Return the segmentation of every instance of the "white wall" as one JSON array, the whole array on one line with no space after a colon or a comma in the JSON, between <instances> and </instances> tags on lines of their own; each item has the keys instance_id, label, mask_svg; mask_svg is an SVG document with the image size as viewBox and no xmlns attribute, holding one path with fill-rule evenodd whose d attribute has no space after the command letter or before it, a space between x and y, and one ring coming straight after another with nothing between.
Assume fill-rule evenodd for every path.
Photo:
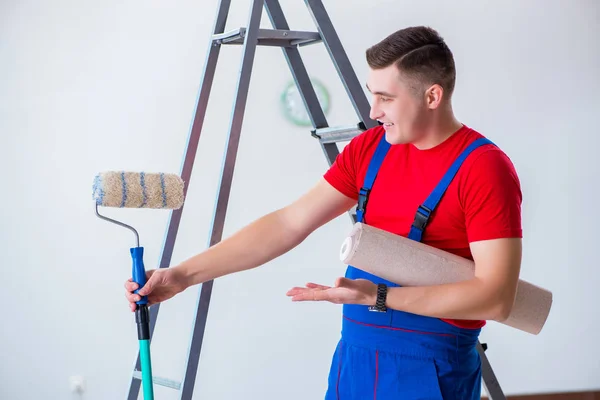
<instances>
[{"instance_id":1,"label":"white wall","mask_svg":"<svg viewBox=\"0 0 600 400\"><path fill-rule=\"evenodd\" d=\"M69 375L83 375L87 384L83 400L124 399L137 345L134 321L123 296L122 284L130 272L129 246L134 243L130 232L95 218L91 196L92 177L100 170L115 169L178 172L188 133L217 1L76 2L67 0L48 2L5 0L0 5L0 167L5 171L0 213L2 264L0 360L0 398L15 400L36 398L75 399L69 390ZM597 171L600 47L599 6L593 1L466 2L350 1L325 3L361 82L365 79L364 49L401 26L429 24L441 32L457 56L458 78L455 106L460 119L489 136L511 156L521 177L524 193L525 252L522 278L554 291L555 306L543 333L534 337L490 322L483 334L494 369L506 394L600 388L600 353L596 342L600 325L597 258ZM319 230L295 250L262 268L217 280L215 285L196 388L197 399L321 399L331 354L339 333L339 307L328 304L292 304L284 294L289 287L311 281L330 283L345 270L336 257L341 242L351 225L345 215ZM291 126L280 116L279 94L291 77L279 48L258 49L225 232L225 236L258 217L293 200L311 186L327 168L324 157L308 130ZM222 48L217 75L173 261L177 262L205 249L240 54L240 48ZM152 349L155 374L175 379L182 376L192 313L198 291L193 288L162 306ZM310 73L327 84L333 95L331 125L356 123L356 118L321 45L303 49ZM130 222L140 230L148 269L156 266L169 214L158 211L106 210L107 214ZM282 1L294 29L314 29L302 1ZM235 0L227 28L244 26L250 1ZM156 398L176 399L174 391L158 388Z\"/></svg>"}]
</instances>

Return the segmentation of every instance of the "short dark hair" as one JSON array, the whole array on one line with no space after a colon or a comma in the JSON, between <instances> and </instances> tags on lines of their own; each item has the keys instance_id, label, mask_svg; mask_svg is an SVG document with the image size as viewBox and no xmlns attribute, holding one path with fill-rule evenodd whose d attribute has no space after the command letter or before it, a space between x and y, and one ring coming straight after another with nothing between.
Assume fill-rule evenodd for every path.
<instances>
[{"instance_id":1,"label":"short dark hair","mask_svg":"<svg viewBox=\"0 0 600 400\"><path fill-rule=\"evenodd\" d=\"M414 89L421 89L426 85L439 84L450 97L454 90L456 75L454 59L451 51L437 31L429 27L418 26L401 29L393 33L378 43L367 49L366 58L368 65L373 69L383 69L395 63L401 74L407 77L420 87Z\"/></svg>"}]
</instances>

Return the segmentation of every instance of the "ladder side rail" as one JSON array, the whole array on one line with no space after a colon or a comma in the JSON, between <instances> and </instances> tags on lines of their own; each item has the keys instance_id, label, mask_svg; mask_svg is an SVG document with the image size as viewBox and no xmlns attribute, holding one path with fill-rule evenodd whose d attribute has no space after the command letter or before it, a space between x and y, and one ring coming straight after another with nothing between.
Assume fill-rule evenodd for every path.
<instances>
[{"instance_id":1,"label":"ladder side rail","mask_svg":"<svg viewBox=\"0 0 600 400\"><path fill-rule=\"evenodd\" d=\"M314 129L326 128L329 126L325 115L311 82L307 71L299 51L298 47L284 47L282 50L302 99ZM278 0L265 0L265 4L267 12L272 24L275 29L290 29ZM339 154L339 149L336 143L324 143L320 141L320 145L327 161L329 166L333 164L336 158ZM352 210L349 213L351 221L355 222L355 217Z\"/></svg>"},{"instance_id":2,"label":"ladder side rail","mask_svg":"<svg viewBox=\"0 0 600 400\"><path fill-rule=\"evenodd\" d=\"M298 47L282 47L282 50L294 80L299 90L303 103L307 110L309 117L314 128L322 128L329 127L324 113L321 107L300 54ZM265 0L265 8L268 16L274 29L281 30L289 30L289 26L287 22L280 4L278 0Z\"/></svg>"},{"instance_id":3,"label":"ladder side rail","mask_svg":"<svg viewBox=\"0 0 600 400\"><path fill-rule=\"evenodd\" d=\"M493 400L506 400L506 398L497 379L489 361L485 353L485 350L481 343L478 340L477 346L477 350L479 354L481 359L482 369L482 377L483 385L485 390L488 394L488 399Z\"/></svg>"},{"instance_id":4,"label":"ladder side rail","mask_svg":"<svg viewBox=\"0 0 600 400\"><path fill-rule=\"evenodd\" d=\"M283 47L282 50L302 99L314 129L321 128L325 128L329 126L325 115L317 96L304 63L297 47ZM289 27L279 2L278 0L265 0L265 7L274 29L288 30ZM338 146L334 143L320 144L330 166L339 153Z\"/></svg>"},{"instance_id":5,"label":"ladder side rail","mask_svg":"<svg viewBox=\"0 0 600 400\"><path fill-rule=\"evenodd\" d=\"M201 76L201 82L196 103L196 108L184 152L180 175L184 183L184 196L186 196L191 178L192 171L205 117L220 51L220 47L213 44L211 39L208 48L203 72ZM159 268L169 268L182 214L185 204L180 209L172 211L166 232L159 264ZM220 0L217 11L213 28L213 35L224 32L230 7L231 0ZM128 391L127 400L134 400L138 399L141 380L134 376L135 371L139 371L141 367L139 349ZM149 308L150 316L150 341L152 338L161 304L157 304Z\"/></svg>"},{"instance_id":6,"label":"ladder side rail","mask_svg":"<svg viewBox=\"0 0 600 400\"><path fill-rule=\"evenodd\" d=\"M220 182L210 230L210 247L221 241L222 237L237 155L251 77L251 73L257 46L258 34L264 0L253 0L250 9L246 34L244 40L240 69L238 75L238 80L232 113L230 119L229 131L224 159L222 164ZM180 400L191 400L196 380L198 366L213 286L213 280L203 283L198 299L197 307L193 324L193 331L188 352L188 357L185 370L185 375L180 394Z\"/></svg>"},{"instance_id":7,"label":"ladder side rail","mask_svg":"<svg viewBox=\"0 0 600 400\"><path fill-rule=\"evenodd\" d=\"M324 44L343 84L358 117L367 129L374 127L378 125L377 121L370 119L370 105L362 87L354 71L337 33L331 21L321 0L305 0L306 5L321 36Z\"/></svg>"}]
</instances>

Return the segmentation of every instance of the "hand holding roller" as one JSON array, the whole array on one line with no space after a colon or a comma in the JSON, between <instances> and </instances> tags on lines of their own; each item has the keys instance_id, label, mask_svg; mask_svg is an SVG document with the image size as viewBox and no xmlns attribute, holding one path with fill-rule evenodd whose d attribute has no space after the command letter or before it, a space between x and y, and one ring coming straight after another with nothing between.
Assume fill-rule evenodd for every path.
<instances>
[{"instance_id":1,"label":"hand holding roller","mask_svg":"<svg viewBox=\"0 0 600 400\"><path fill-rule=\"evenodd\" d=\"M132 258L132 280L137 283L139 289L134 292L137 293L146 283L146 273L143 258L144 248L139 245L139 234L133 227L102 215L98 211L99 206L106 207L156 209L178 209L183 205L184 197L184 183L180 177L174 174L115 171L101 172L94 179L93 194L97 216L105 220L134 231L137 246L130 249L130 254ZM153 400L154 396L153 390L152 371L150 352L150 334L148 304L147 296L143 296L136 304L135 317L137 325L140 355L144 400Z\"/></svg>"},{"instance_id":2,"label":"hand holding roller","mask_svg":"<svg viewBox=\"0 0 600 400\"><path fill-rule=\"evenodd\" d=\"M426 286L457 282L470 279L474 276L474 262L459 256L407 238L361 223L356 223L340 249L340 258L344 263L403 286ZM552 303L552 292L519 279L515 302L509 318L501 323L532 334L539 334L547 319Z\"/></svg>"}]
</instances>

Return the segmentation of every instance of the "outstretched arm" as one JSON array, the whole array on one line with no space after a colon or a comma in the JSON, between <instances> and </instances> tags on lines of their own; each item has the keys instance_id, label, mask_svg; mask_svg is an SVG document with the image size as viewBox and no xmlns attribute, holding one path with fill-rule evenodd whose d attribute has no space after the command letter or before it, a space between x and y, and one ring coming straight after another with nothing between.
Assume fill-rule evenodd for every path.
<instances>
[{"instance_id":1,"label":"outstretched arm","mask_svg":"<svg viewBox=\"0 0 600 400\"><path fill-rule=\"evenodd\" d=\"M190 285L199 283L232 273L257 267L289 251L298 245L313 231L327 222L347 211L354 205L355 201L336 190L322 178L316 186L293 203L286 207L265 215L204 252L181 263L178 267L186 272Z\"/></svg>"},{"instance_id":2,"label":"outstretched arm","mask_svg":"<svg viewBox=\"0 0 600 400\"><path fill-rule=\"evenodd\" d=\"M353 206L355 201L336 190L322 178L311 190L290 205L268 214L258 219L229 237L210 247L205 251L190 258L171 268L147 270L147 282L138 294L133 293L139 286L130 279L125 282L126 295L132 311L136 309L135 302L140 300L140 296L148 296L149 305L167 300L189 287L201 283L232 273L257 267L289 251L298 245L312 232L325 223L347 211Z\"/></svg>"}]
</instances>

